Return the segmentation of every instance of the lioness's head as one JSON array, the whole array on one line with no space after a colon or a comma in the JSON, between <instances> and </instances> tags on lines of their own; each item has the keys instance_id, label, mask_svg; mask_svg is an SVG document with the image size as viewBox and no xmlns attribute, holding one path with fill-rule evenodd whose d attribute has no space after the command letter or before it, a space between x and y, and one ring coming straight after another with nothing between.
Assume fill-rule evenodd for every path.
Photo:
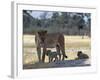
<instances>
[{"instance_id":1,"label":"lioness's head","mask_svg":"<svg viewBox=\"0 0 100 80\"><path fill-rule=\"evenodd\" d=\"M46 38L47 31L45 30L41 31L38 31L38 35L40 39L40 43L44 43Z\"/></svg>"}]
</instances>

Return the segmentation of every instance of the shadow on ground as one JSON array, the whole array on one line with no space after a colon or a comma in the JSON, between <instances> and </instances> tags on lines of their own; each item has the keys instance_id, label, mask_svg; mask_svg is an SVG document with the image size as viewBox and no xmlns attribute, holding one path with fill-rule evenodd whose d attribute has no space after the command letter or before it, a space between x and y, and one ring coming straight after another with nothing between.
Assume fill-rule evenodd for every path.
<instances>
[{"instance_id":1,"label":"shadow on ground","mask_svg":"<svg viewBox=\"0 0 100 80\"><path fill-rule=\"evenodd\" d=\"M67 60L54 62L48 63L42 63L38 62L34 64L27 64L23 65L23 69L33 69L46 68L53 68L66 67L75 67L86 66L90 66L90 60L88 59L81 59L79 60Z\"/></svg>"}]
</instances>

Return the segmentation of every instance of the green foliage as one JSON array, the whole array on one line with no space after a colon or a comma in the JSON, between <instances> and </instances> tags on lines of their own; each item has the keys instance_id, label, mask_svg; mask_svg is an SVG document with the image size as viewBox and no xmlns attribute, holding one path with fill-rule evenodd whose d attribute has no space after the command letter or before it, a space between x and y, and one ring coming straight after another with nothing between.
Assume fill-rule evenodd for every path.
<instances>
[{"instance_id":1,"label":"green foliage","mask_svg":"<svg viewBox=\"0 0 100 80\"><path fill-rule=\"evenodd\" d=\"M23 10L23 33L26 34L33 34L38 31L41 30L46 30L51 33L52 32L59 32L63 33L67 35L90 35L91 19L91 14L89 13L83 13L67 12L50 12L52 13L51 17L48 17L49 12L45 11L41 11L43 12L39 17L41 18L36 18L33 16L31 16L32 11L27 10ZM37 11L36 11L37 13L39 12ZM86 18L87 20L84 19Z\"/></svg>"}]
</instances>

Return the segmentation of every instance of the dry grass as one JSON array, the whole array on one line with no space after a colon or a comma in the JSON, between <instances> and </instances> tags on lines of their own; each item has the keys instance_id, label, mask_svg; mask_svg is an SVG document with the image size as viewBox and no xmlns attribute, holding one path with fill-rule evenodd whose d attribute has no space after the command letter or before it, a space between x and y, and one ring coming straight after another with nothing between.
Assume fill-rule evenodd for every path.
<instances>
[{"instance_id":1,"label":"dry grass","mask_svg":"<svg viewBox=\"0 0 100 80\"><path fill-rule=\"evenodd\" d=\"M82 51L90 56L91 42L90 38L86 36L85 35L83 40L82 37L83 36L64 36L65 38L65 51L67 56L68 56L67 60L72 60L76 58L77 56L77 52L78 50L82 50ZM23 47L24 45L23 49L24 47L23 51L24 49L23 58L23 64L33 64L37 62L38 60L35 44L35 36L33 35L24 35L23 38ZM46 57L46 63L48 61L48 57Z\"/></svg>"}]
</instances>

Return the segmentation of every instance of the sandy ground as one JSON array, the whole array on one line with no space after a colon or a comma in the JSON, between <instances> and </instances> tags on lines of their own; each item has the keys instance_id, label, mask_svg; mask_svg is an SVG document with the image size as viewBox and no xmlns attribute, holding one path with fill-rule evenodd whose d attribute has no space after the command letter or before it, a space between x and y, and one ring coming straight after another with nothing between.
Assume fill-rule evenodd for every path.
<instances>
[{"instance_id":1,"label":"sandy ground","mask_svg":"<svg viewBox=\"0 0 100 80\"><path fill-rule=\"evenodd\" d=\"M68 57L65 61L67 64L68 62L66 61L72 61L73 60L74 61L77 56L77 51L81 51L86 54L91 58L91 53L90 55L91 51L91 46L90 48L91 44L90 38L89 38L86 36L85 35L83 40L82 37L83 36L64 36L65 38L65 50L66 54ZM32 35L24 35L23 38L24 42L23 40L23 47L24 45L23 50L23 62L24 68L26 68L26 69L30 66L34 66L32 67L34 68L38 67L37 68L41 67L41 65L46 65L44 66L45 68L47 64L48 65L49 65L49 66L47 67L50 67L50 65L51 64L48 64L48 57L46 56L45 62L47 63L44 64L38 63L38 59L37 54L35 43L34 37L36 36ZM88 59L88 64L90 64L90 62ZM55 52L55 49L51 49L54 50ZM55 63L52 64L55 65ZM70 65L65 65L68 66ZM83 65L82 63L81 65ZM70 66L72 66L71 64ZM26 67L27 66L27 68Z\"/></svg>"}]
</instances>

